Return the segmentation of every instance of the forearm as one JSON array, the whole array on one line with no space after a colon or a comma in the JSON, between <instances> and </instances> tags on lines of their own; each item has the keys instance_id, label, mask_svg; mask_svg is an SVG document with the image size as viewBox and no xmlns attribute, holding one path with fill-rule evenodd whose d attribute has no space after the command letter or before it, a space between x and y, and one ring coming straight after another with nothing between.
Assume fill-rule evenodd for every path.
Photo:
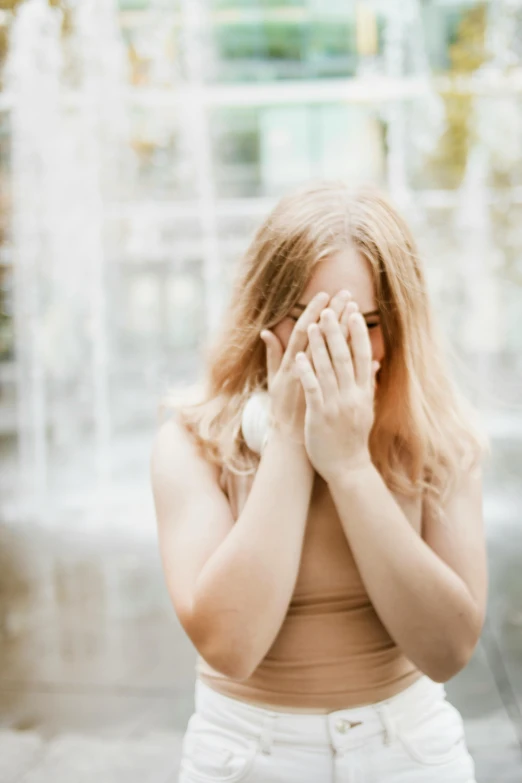
<instances>
[{"instance_id":1,"label":"forearm","mask_svg":"<svg viewBox=\"0 0 522 783\"><path fill-rule=\"evenodd\" d=\"M482 620L477 605L464 582L415 532L373 465L357 473L348 471L331 482L329 488L372 604L391 636L411 660L424 672L434 679L446 681L464 666L477 642Z\"/></svg>"},{"instance_id":2,"label":"forearm","mask_svg":"<svg viewBox=\"0 0 522 783\"><path fill-rule=\"evenodd\" d=\"M300 561L314 474L304 448L275 432L268 441L247 500L232 530L203 568L197 583L194 605L198 626L206 630L201 646L204 656L215 668L239 679L247 676L257 666L271 646L283 622L295 585Z\"/></svg>"}]
</instances>

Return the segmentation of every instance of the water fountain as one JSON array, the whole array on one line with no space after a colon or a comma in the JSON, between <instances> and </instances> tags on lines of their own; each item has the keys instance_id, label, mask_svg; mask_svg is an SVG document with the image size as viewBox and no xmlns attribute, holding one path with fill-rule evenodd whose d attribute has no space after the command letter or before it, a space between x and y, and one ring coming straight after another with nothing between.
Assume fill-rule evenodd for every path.
<instances>
[{"instance_id":1,"label":"water fountain","mask_svg":"<svg viewBox=\"0 0 522 783\"><path fill-rule=\"evenodd\" d=\"M385 31L384 70L388 78L416 78L418 87L409 101L398 99L388 104L383 111L387 124L388 158L388 172L387 187L394 201L408 212L411 218L418 220L423 219L417 212L418 204L412 204L408 157L414 154L430 154L434 149L444 128L444 111L440 96L436 94L432 82L419 0L409 0L405 3L394 0L383 5L386 21Z\"/></svg>"},{"instance_id":2,"label":"water fountain","mask_svg":"<svg viewBox=\"0 0 522 783\"><path fill-rule=\"evenodd\" d=\"M12 99L13 248L15 260L15 315L17 346L20 474L23 484L40 493L51 488L50 460L51 444L65 458L74 444L88 442L89 429L94 431L94 472L101 484L109 478L111 429L109 398L109 358L104 207L116 184L128 132L124 96L126 83L125 58L118 24L117 3L104 0L82 0L72 11L72 31L67 41L62 34L62 13L43 0L26 0L17 13L12 32L6 84Z\"/></svg>"},{"instance_id":3,"label":"water fountain","mask_svg":"<svg viewBox=\"0 0 522 783\"><path fill-rule=\"evenodd\" d=\"M20 479L26 481L30 478L36 491L44 490L48 477L47 423L48 419L47 369L45 358L45 332L49 327L48 290L56 279L54 270L46 275L42 257L54 258L50 252L56 238L56 219L59 213L63 168L61 164L63 129L60 119L60 78L63 65L60 44L61 14L57 9L51 9L44 0L31 0L20 7L11 33L10 52L6 76L6 85L12 96L11 121L14 285L14 307L16 348L19 457Z\"/></svg>"}]
</instances>

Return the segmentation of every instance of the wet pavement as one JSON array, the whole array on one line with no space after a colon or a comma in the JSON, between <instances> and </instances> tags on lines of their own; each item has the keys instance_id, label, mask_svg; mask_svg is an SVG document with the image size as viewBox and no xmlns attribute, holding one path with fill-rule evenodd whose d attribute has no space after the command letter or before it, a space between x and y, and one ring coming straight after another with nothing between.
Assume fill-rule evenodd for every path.
<instances>
[{"instance_id":1,"label":"wet pavement","mask_svg":"<svg viewBox=\"0 0 522 783\"><path fill-rule=\"evenodd\" d=\"M94 776L101 783L176 783L181 738L193 706L195 650L184 634L171 607L160 566L152 498L148 484L149 433L118 445L116 478L108 491L98 492L76 485L66 493L67 469L55 468L64 485L43 503L3 493L0 508L0 783L92 783ZM487 620L482 639L469 666L446 686L450 697L464 715L468 744L476 761L478 783L520 783L522 779L522 527L520 519L522 504L522 440L507 437L494 443L494 455L486 471L485 510L490 566L490 594ZM1 485L5 487L11 463L9 454L3 453Z\"/></svg>"}]
</instances>

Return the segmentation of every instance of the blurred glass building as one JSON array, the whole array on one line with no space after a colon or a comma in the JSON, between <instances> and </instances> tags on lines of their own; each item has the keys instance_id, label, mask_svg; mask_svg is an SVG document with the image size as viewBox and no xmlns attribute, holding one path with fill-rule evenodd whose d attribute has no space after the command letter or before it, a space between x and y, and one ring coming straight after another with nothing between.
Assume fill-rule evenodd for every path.
<instances>
[{"instance_id":1,"label":"blurred glass building","mask_svg":"<svg viewBox=\"0 0 522 783\"><path fill-rule=\"evenodd\" d=\"M412 224L426 260L431 289L447 339L479 379L471 393L500 429L522 432L514 413L522 376L522 77L521 56L522 2L453 0L159 0L11 1L0 12L2 61L0 111L1 242L0 259L0 433L7 438L18 433L22 464L44 484L49 456L80 442L93 444L99 472L110 471L107 455L114 437L153 423L157 400L168 385L186 385L198 379L201 345L219 322L234 268L253 232L280 195L311 178L341 178L352 184L371 181L385 187Z\"/></svg>"}]
</instances>

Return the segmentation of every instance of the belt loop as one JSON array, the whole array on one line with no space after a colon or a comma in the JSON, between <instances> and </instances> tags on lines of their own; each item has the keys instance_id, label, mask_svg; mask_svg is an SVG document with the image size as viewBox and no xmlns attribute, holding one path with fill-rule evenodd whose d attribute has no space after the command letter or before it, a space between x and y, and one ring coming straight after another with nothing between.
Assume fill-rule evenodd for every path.
<instances>
[{"instance_id":1,"label":"belt loop","mask_svg":"<svg viewBox=\"0 0 522 783\"><path fill-rule=\"evenodd\" d=\"M276 719L276 715L272 713L265 717L260 737L260 749L263 754L270 755L273 742L273 732Z\"/></svg>"},{"instance_id":2,"label":"belt loop","mask_svg":"<svg viewBox=\"0 0 522 783\"><path fill-rule=\"evenodd\" d=\"M378 708L378 713L382 722L385 732L385 737L384 741L386 745L390 745L395 738L395 724L392 716L386 704L382 706L383 707Z\"/></svg>"}]
</instances>

